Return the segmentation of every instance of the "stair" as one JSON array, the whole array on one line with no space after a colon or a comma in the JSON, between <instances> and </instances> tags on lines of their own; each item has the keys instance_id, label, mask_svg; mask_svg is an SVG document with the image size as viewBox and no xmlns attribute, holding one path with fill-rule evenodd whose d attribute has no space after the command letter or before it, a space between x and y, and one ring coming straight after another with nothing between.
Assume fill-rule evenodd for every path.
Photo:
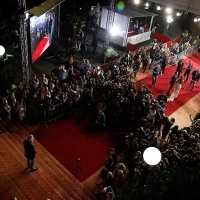
<instances>
[{"instance_id":1,"label":"stair","mask_svg":"<svg viewBox=\"0 0 200 200\"><path fill-rule=\"evenodd\" d=\"M0 144L1 150L0 159L4 161L4 167L0 169L0 175L4 173L3 179L0 182L0 195L5 199L9 199L12 195L16 195L20 199L48 199L46 198L55 199L65 199L86 200L95 199L94 194L87 189L82 183L75 179L73 175L58 162L47 150L43 148L41 144L35 140L34 143L35 144L37 153L36 158L36 165L39 169L35 172L29 172L27 168L26 160L24 154L23 142L29 133L21 124L12 124L12 129L15 133L9 134L7 131L3 130L4 134L0 135ZM8 171L10 173L8 177L6 172L4 171ZM5 181L7 183L4 185Z\"/></svg>"}]
</instances>

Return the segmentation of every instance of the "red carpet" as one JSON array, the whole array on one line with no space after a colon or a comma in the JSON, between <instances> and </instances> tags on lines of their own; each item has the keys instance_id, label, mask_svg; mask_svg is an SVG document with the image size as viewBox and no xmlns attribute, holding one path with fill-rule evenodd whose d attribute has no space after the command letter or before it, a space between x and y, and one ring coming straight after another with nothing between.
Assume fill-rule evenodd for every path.
<instances>
[{"instance_id":1,"label":"red carpet","mask_svg":"<svg viewBox=\"0 0 200 200\"><path fill-rule=\"evenodd\" d=\"M32 62L35 62L47 48L50 46L49 39L48 37L43 37L45 38L41 38L43 39L38 43L35 51L33 52L32 57Z\"/></svg>"},{"instance_id":2,"label":"red carpet","mask_svg":"<svg viewBox=\"0 0 200 200\"><path fill-rule=\"evenodd\" d=\"M152 81L152 77L150 76L146 77L143 79L139 81L137 81L137 86L142 82L143 82L147 85L149 89L151 89L153 94L155 98L161 93L168 90L172 74L175 72L176 68L176 66L171 66L167 67L164 74L159 76L155 87L152 88L151 85ZM188 80L188 81L184 83L184 89L181 90L178 96L173 102L167 103L167 108L166 115L168 115L168 116L175 112L176 110L187 102L192 98L199 93L200 89L200 82L198 82L193 90L187 90L188 87L191 79L191 73ZM195 68L199 68L200 63L200 59L197 57L193 56L189 56L184 59L184 63L185 63L184 67L185 69L188 65L189 60L191 59L193 63L193 71ZM171 91L172 94L173 90L173 88Z\"/></svg>"},{"instance_id":3,"label":"red carpet","mask_svg":"<svg viewBox=\"0 0 200 200\"><path fill-rule=\"evenodd\" d=\"M79 167L76 179L83 181L98 170L103 166L105 162L105 158L108 152L111 147L117 147L117 141L119 141L119 137L125 137L122 135L113 135L107 132L100 131L92 133L85 130L84 125L83 119L81 116L82 120L70 119L65 120L58 122L54 122L50 124L48 128L40 128L32 132L37 141L39 141L57 160L75 176L75 174L78 162L78 158L80 158L80 162L83 173L83 176Z\"/></svg>"}]
</instances>

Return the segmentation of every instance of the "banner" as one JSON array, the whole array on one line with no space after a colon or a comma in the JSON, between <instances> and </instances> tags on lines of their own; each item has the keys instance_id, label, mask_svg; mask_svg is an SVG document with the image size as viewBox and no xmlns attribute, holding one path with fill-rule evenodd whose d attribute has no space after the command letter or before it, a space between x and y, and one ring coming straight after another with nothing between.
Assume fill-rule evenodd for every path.
<instances>
[{"instance_id":1,"label":"banner","mask_svg":"<svg viewBox=\"0 0 200 200\"><path fill-rule=\"evenodd\" d=\"M132 36L127 38L127 43L134 44L140 43L150 39L151 31L143 33L136 35Z\"/></svg>"}]
</instances>

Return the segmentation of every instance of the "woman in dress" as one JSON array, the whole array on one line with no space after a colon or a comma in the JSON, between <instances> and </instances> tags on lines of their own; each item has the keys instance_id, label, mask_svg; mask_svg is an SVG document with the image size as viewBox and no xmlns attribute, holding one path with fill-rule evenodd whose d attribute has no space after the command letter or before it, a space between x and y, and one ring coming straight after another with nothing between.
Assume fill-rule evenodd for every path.
<instances>
[{"instance_id":1,"label":"woman in dress","mask_svg":"<svg viewBox=\"0 0 200 200\"><path fill-rule=\"evenodd\" d=\"M167 100L167 102L173 102L174 100L178 95L180 91L183 86L184 80L184 76L180 76L176 81L176 83L174 91L171 95Z\"/></svg>"}]
</instances>

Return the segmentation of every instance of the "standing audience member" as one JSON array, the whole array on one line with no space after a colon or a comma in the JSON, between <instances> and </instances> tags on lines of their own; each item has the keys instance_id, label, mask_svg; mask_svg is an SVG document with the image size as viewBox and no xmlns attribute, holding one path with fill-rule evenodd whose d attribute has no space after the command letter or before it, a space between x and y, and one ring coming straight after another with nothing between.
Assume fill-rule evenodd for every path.
<instances>
[{"instance_id":1,"label":"standing audience member","mask_svg":"<svg viewBox=\"0 0 200 200\"><path fill-rule=\"evenodd\" d=\"M25 139L23 143L25 152L25 156L27 159L27 166L29 170L29 167L31 172L38 170L37 169L34 165L35 163L35 158L36 152L35 148L34 143L33 144L34 139L33 135L30 135L26 138L28 139Z\"/></svg>"},{"instance_id":2,"label":"standing audience member","mask_svg":"<svg viewBox=\"0 0 200 200\"><path fill-rule=\"evenodd\" d=\"M98 46L98 41L97 32L95 31L94 30L92 43L93 51L92 53L95 54L96 53L96 49Z\"/></svg>"},{"instance_id":3,"label":"standing audience member","mask_svg":"<svg viewBox=\"0 0 200 200\"><path fill-rule=\"evenodd\" d=\"M61 86L62 84L63 83L64 83L67 77L67 70L66 70L64 65L62 63L59 67L59 71L58 78L60 82Z\"/></svg>"},{"instance_id":4,"label":"standing audience member","mask_svg":"<svg viewBox=\"0 0 200 200\"><path fill-rule=\"evenodd\" d=\"M36 75L37 74L33 74L33 78L31 80L30 87L30 91L34 93L38 87L39 85L39 80Z\"/></svg>"},{"instance_id":5,"label":"standing audience member","mask_svg":"<svg viewBox=\"0 0 200 200\"><path fill-rule=\"evenodd\" d=\"M10 105L9 105L7 100L5 99L3 99L3 115L6 122L6 128L10 134L11 132L12 134L12 131L10 127L11 119L11 109Z\"/></svg>"},{"instance_id":6,"label":"standing audience member","mask_svg":"<svg viewBox=\"0 0 200 200\"><path fill-rule=\"evenodd\" d=\"M66 57L69 57L71 55L72 51L73 44L70 37L68 37L65 44L66 52Z\"/></svg>"}]
</instances>

